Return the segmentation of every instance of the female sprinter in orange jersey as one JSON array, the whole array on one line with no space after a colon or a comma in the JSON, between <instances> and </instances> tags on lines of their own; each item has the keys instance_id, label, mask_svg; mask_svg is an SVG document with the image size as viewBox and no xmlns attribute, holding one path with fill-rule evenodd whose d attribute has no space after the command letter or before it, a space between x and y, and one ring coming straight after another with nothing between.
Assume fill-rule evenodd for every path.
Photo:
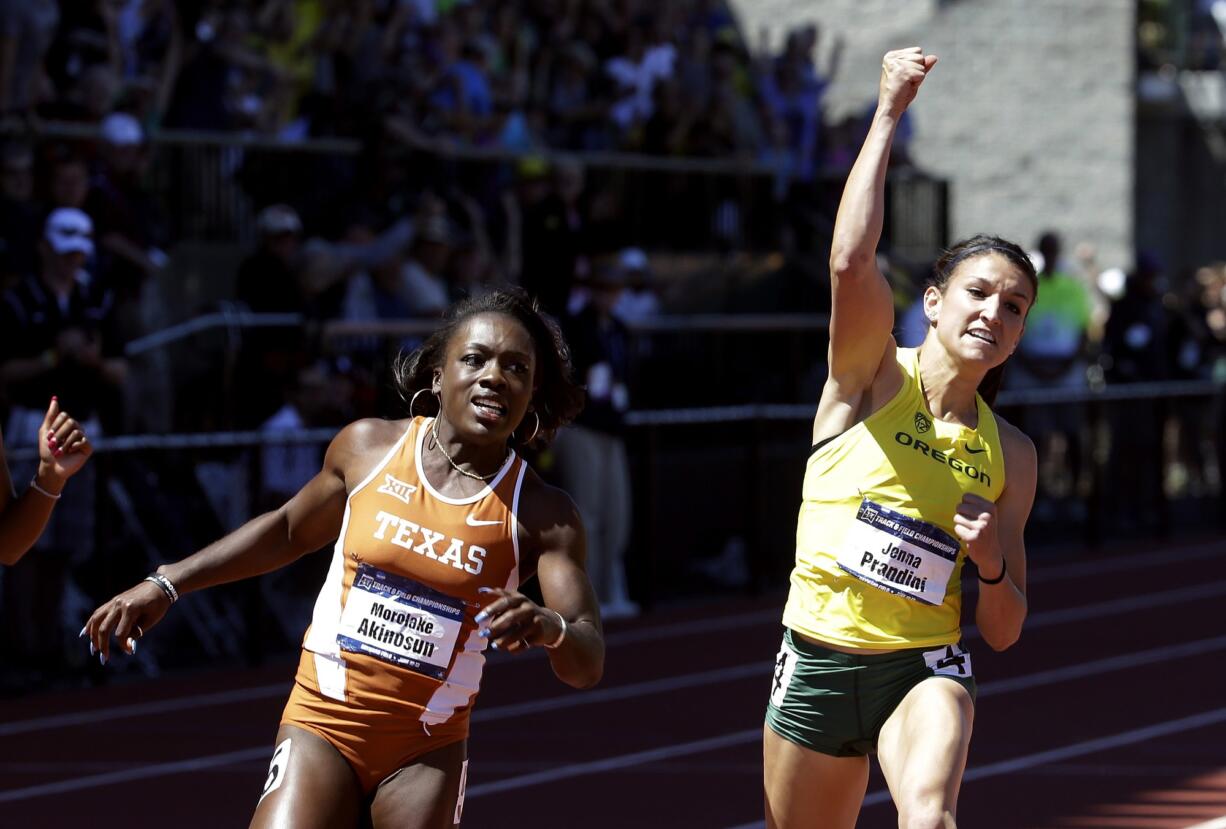
<instances>
[{"instance_id":1,"label":"female sprinter in orange jersey","mask_svg":"<svg viewBox=\"0 0 1226 829\"><path fill-rule=\"evenodd\" d=\"M893 306L890 288L875 264L882 223L886 168L896 125L937 60L913 48L890 52L884 58L878 105L867 138L847 181L837 216L831 254L833 295L828 376L816 413L798 523L796 558L764 731L765 791L767 827L854 827L868 781L869 754L876 753L904 827L952 827L973 723L975 682L969 654L961 642L961 566L969 558L981 582L974 618L984 642L1001 651L1017 641L1027 610L1023 529L1034 498L1036 453L1029 439L990 410L1001 367L1017 345L1038 287L1033 267L1020 247L993 236L976 236L950 248L936 264L936 278L923 295L930 328L919 349L899 349L892 335Z\"/></svg>"},{"instance_id":2,"label":"female sprinter in orange jersey","mask_svg":"<svg viewBox=\"0 0 1226 829\"><path fill-rule=\"evenodd\" d=\"M404 421L361 420L348 426L330 443L321 472L285 505L256 519L190 557L165 567L96 610L85 627L93 646L106 658L112 635L130 651L183 593L268 572L335 540L332 564L305 637L298 673L281 721L269 774L251 827L399 827L438 829L460 823L469 715L479 687L486 646L513 653L545 647L556 676L573 687L588 688L600 680L605 647L596 600L584 570L584 531L568 495L543 483L512 447L546 440L581 408L582 391L570 381L568 351L557 329L522 292L499 292L458 304L442 328L397 368L397 381L411 411ZM516 592L520 582L538 577L545 607Z\"/></svg>"}]
</instances>

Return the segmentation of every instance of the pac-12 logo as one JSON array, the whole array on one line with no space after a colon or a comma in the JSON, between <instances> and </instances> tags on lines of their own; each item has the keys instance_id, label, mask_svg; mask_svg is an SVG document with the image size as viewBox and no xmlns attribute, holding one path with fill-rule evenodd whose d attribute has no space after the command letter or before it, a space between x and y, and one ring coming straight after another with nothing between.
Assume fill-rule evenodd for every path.
<instances>
[{"instance_id":1,"label":"pac-12 logo","mask_svg":"<svg viewBox=\"0 0 1226 829\"><path fill-rule=\"evenodd\" d=\"M923 434L930 430L932 426L931 422L922 412L916 412L914 419L914 424L916 429L919 434Z\"/></svg>"}]
</instances>

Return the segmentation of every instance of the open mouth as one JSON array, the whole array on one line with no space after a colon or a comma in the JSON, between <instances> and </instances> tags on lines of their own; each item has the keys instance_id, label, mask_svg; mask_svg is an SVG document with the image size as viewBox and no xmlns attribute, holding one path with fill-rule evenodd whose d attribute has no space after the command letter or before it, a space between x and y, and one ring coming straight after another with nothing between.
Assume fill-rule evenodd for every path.
<instances>
[{"instance_id":1,"label":"open mouth","mask_svg":"<svg viewBox=\"0 0 1226 829\"><path fill-rule=\"evenodd\" d=\"M967 332L969 336L987 344L996 345L997 342L994 336L986 329L974 329Z\"/></svg>"},{"instance_id":2,"label":"open mouth","mask_svg":"<svg viewBox=\"0 0 1226 829\"><path fill-rule=\"evenodd\" d=\"M478 398L473 401L473 405L479 417L483 419L500 419L506 416L508 411L507 407L497 400L492 398Z\"/></svg>"}]
</instances>

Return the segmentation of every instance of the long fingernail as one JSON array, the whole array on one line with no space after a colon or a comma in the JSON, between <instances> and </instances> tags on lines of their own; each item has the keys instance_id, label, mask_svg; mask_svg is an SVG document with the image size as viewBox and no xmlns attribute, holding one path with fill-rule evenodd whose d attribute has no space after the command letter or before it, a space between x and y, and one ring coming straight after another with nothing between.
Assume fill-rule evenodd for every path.
<instances>
[{"instance_id":1,"label":"long fingernail","mask_svg":"<svg viewBox=\"0 0 1226 829\"><path fill-rule=\"evenodd\" d=\"M91 640L90 642L90 652L91 656L95 655L97 652L96 648L93 642Z\"/></svg>"},{"instance_id":2,"label":"long fingernail","mask_svg":"<svg viewBox=\"0 0 1226 829\"><path fill-rule=\"evenodd\" d=\"M497 642L491 642L490 645L492 649L497 650L499 649L499 646Z\"/></svg>"},{"instance_id":3,"label":"long fingernail","mask_svg":"<svg viewBox=\"0 0 1226 829\"><path fill-rule=\"evenodd\" d=\"M478 593L493 593L495 592L494 588L484 586L478 588Z\"/></svg>"},{"instance_id":4,"label":"long fingernail","mask_svg":"<svg viewBox=\"0 0 1226 829\"><path fill-rule=\"evenodd\" d=\"M483 610L474 617L474 621L478 624L483 622L489 618L489 614Z\"/></svg>"},{"instance_id":5,"label":"long fingernail","mask_svg":"<svg viewBox=\"0 0 1226 829\"><path fill-rule=\"evenodd\" d=\"M135 655L137 648L137 643L135 639L128 637L127 642L129 648L129 652L131 655Z\"/></svg>"},{"instance_id":6,"label":"long fingernail","mask_svg":"<svg viewBox=\"0 0 1226 829\"><path fill-rule=\"evenodd\" d=\"M98 653L99 659L101 665L105 665L107 660L106 655L102 653Z\"/></svg>"},{"instance_id":7,"label":"long fingernail","mask_svg":"<svg viewBox=\"0 0 1226 829\"><path fill-rule=\"evenodd\" d=\"M83 638L86 634L87 625L82 628L78 638Z\"/></svg>"},{"instance_id":8,"label":"long fingernail","mask_svg":"<svg viewBox=\"0 0 1226 829\"><path fill-rule=\"evenodd\" d=\"M478 631L478 635L481 637L486 638L490 637L491 631L489 628L483 628Z\"/></svg>"}]
</instances>

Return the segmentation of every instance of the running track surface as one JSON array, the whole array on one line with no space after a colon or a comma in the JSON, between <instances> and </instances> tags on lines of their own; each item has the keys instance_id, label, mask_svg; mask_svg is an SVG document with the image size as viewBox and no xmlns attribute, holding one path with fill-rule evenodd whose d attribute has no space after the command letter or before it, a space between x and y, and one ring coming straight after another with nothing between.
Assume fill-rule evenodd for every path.
<instances>
[{"instance_id":1,"label":"running track surface","mask_svg":"<svg viewBox=\"0 0 1226 829\"><path fill-rule=\"evenodd\" d=\"M975 731L959 809L960 826L1011 829L1094 827L1126 829L1226 829L1226 628L1220 617L1226 602L1226 541L1137 546L1100 553L1048 551L1031 561L1030 616L1020 642L1004 654L991 653L971 628L966 631L980 685ZM480 828L593 829L640 827L747 829L761 826L760 730L778 641L782 594L661 610L634 621L609 624L605 680L595 691L573 692L555 681L540 653L490 659L469 745L470 769L464 826ZM8 701L0 725L0 826L145 828L245 827L266 774L276 723L293 674L291 664L253 671L216 672ZM897 818L875 768L859 827L895 827Z\"/></svg>"}]
</instances>

